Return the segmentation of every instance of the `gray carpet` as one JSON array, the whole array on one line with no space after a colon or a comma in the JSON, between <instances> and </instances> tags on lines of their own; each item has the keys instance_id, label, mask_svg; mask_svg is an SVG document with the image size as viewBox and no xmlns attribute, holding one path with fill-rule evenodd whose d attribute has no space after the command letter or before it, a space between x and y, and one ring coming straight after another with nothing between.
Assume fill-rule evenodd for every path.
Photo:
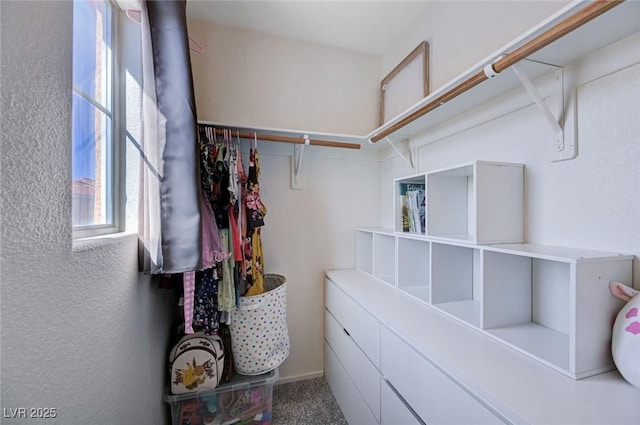
<instances>
[{"instance_id":1,"label":"gray carpet","mask_svg":"<svg viewBox=\"0 0 640 425\"><path fill-rule=\"evenodd\" d=\"M326 379L322 377L283 384L274 386L273 390L272 411L272 425L348 425L331 391Z\"/></svg>"}]
</instances>

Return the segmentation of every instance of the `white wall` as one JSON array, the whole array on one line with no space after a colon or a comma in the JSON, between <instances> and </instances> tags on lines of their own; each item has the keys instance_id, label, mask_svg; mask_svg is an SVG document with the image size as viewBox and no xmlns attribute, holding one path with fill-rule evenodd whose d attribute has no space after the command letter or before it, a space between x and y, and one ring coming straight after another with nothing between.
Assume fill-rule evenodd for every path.
<instances>
[{"instance_id":1,"label":"white wall","mask_svg":"<svg viewBox=\"0 0 640 425\"><path fill-rule=\"evenodd\" d=\"M397 40L382 57L382 67L381 78L386 75L423 40L428 40L430 48L430 88L432 92L462 73L568 3L566 0L543 1L532 1L430 1L424 12L415 18L413 22L400 32Z\"/></svg>"},{"instance_id":2,"label":"white wall","mask_svg":"<svg viewBox=\"0 0 640 425\"><path fill-rule=\"evenodd\" d=\"M167 295L137 274L137 238L134 234L103 239L96 243L73 247L71 232L71 103L72 2L8 2L0 3L2 49L1 196L1 308L2 336L1 395L3 408L57 408L57 420L48 422L70 424L165 424L166 404L161 400L165 382L165 353L172 310ZM3 419L3 423L22 423L26 419Z\"/></svg>"},{"instance_id":3,"label":"white wall","mask_svg":"<svg viewBox=\"0 0 640 425\"><path fill-rule=\"evenodd\" d=\"M478 159L525 163L525 240L533 243L609 251L635 255L634 268L634 287L640 287L640 268L638 264L640 232L640 148L638 141L640 126L637 112L640 108L640 51L636 48L640 42L640 35L636 34L564 68L565 81L572 81L577 87L578 158L556 163L549 162L548 149L553 140L540 111L534 106L525 107L471 128L464 127L471 114L452 120L421 136L415 137L411 142L422 171L444 168ZM389 228L392 224L392 195L384 180L384 222ZM384 162L382 176L398 177L397 170L400 158L392 158ZM486 114L492 109L499 111L501 103L493 103L482 108L481 113ZM519 94L505 96L505 101ZM504 111L493 114L499 117Z\"/></svg>"},{"instance_id":4,"label":"white wall","mask_svg":"<svg viewBox=\"0 0 640 425\"><path fill-rule=\"evenodd\" d=\"M375 128L377 121L377 111L380 57L374 55L336 48L194 20L189 20L188 25L190 35L204 46L204 55L191 54L193 73L196 88L196 104L199 120L231 123L235 125L298 129L333 133L363 135Z\"/></svg>"}]
</instances>

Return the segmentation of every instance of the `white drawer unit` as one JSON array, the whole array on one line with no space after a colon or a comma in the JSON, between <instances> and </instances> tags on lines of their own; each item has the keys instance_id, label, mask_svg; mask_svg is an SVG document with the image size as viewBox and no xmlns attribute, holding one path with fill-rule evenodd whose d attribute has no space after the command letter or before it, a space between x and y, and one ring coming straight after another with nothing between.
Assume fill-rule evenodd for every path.
<instances>
[{"instance_id":1,"label":"white drawer unit","mask_svg":"<svg viewBox=\"0 0 640 425\"><path fill-rule=\"evenodd\" d=\"M325 335L326 341L333 351L346 371L346 373L358 391L377 421L379 422L380 418L380 373L353 340L347 332L337 321L330 312L325 311Z\"/></svg>"},{"instance_id":2,"label":"white drawer unit","mask_svg":"<svg viewBox=\"0 0 640 425\"><path fill-rule=\"evenodd\" d=\"M380 324L374 317L327 278L325 284L325 296L326 306L325 315L326 375L338 402L350 424L365 423L370 425L380 423L381 407L380 385L381 377L379 370L380 360Z\"/></svg>"},{"instance_id":3,"label":"white drawer unit","mask_svg":"<svg viewBox=\"0 0 640 425\"><path fill-rule=\"evenodd\" d=\"M329 345L325 342L325 376L338 403L346 419L350 425L373 425L379 423L372 413L337 357Z\"/></svg>"},{"instance_id":4,"label":"white drawer unit","mask_svg":"<svg viewBox=\"0 0 640 425\"><path fill-rule=\"evenodd\" d=\"M362 307L341 290L330 280L325 279L325 303L326 307L340 324L344 328L370 361L378 368L380 367L380 326L378 321Z\"/></svg>"},{"instance_id":5,"label":"white drawer unit","mask_svg":"<svg viewBox=\"0 0 640 425\"><path fill-rule=\"evenodd\" d=\"M493 248L482 252L483 261L491 267L481 267L480 274L492 282L483 297L478 299L484 312L480 329L437 307L355 269L327 271L327 299L332 308L326 310L326 347L325 374L338 401L350 423L364 423L389 425L448 424L545 424L553 425L576 424L637 424L640 416L640 393L616 372L608 372L577 380L567 377L531 358L523 348L532 349L521 341L526 334L516 322L530 320L521 326L538 329L540 348L552 353L561 351L548 339L556 333L572 332L573 313L564 309L570 287L567 277L576 266L576 280L591 282L584 287L594 296L581 298L576 310L587 306L595 312L604 309L599 305L605 294L592 291L606 276L619 268L614 262L587 262L582 265L558 260L569 253L557 249L553 257L547 247L541 253L529 246L529 252ZM365 313L361 318L367 326L377 326L380 366L378 370L361 349L357 340L346 333L342 317L351 317L350 312ZM514 298L508 308L500 305L500 301L530 292L531 308ZM590 359L588 346L582 346L575 357L577 370ZM547 306L541 311L540 301L550 298L561 302L554 308ZM513 338L508 344L492 333L509 332L512 328ZM516 285L524 273L532 275L526 284ZM591 327L600 319L595 314ZM586 272L595 273L587 280ZM539 357L548 355L537 351Z\"/></svg>"},{"instance_id":6,"label":"white drawer unit","mask_svg":"<svg viewBox=\"0 0 640 425\"><path fill-rule=\"evenodd\" d=\"M390 385L387 381L381 382L381 425L425 425L411 410Z\"/></svg>"},{"instance_id":7,"label":"white drawer unit","mask_svg":"<svg viewBox=\"0 0 640 425\"><path fill-rule=\"evenodd\" d=\"M442 372L396 335L384 327L382 333L382 374L415 411L426 424L449 424L453 425L466 424L480 425L485 424L505 424L501 419Z\"/></svg>"}]
</instances>

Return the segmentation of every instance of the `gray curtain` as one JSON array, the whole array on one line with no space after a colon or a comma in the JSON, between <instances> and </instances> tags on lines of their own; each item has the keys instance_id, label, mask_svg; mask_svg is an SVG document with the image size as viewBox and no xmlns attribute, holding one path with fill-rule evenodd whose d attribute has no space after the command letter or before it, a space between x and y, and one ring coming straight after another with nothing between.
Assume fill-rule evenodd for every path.
<instances>
[{"instance_id":1,"label":"gray curtain","mask_svg":"<svg viewBox=\"0 0 640 425\"><path fill-rule=\"evenodd\" d=\"M147 1L141 3L141 19L143 67L143 123L139 218L140 260L141 271L149 274L176 273L201 269L201 243L200 188L196 115L186 22L186 1Z\"/></svg>"}]
</instances>

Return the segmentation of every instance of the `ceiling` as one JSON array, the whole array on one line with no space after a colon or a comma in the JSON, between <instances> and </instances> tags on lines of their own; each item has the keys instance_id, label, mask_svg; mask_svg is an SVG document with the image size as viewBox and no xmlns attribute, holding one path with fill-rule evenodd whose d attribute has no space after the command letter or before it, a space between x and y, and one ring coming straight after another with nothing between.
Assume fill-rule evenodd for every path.
<instances>
[{"instance_id":1,"label":"ceiling","mask_svg":"<svg viewBox=\"0 0 640 425\"><path fill-rule=\"evenodd\" d=\"M187 14L189 18L276 35L379 55L383 54L408 25L427 5L427 0L417 1L392 0L388 1L340 1L334 0L312 1L259 1L187 0Z\"/></svg>"}]
</instances>

